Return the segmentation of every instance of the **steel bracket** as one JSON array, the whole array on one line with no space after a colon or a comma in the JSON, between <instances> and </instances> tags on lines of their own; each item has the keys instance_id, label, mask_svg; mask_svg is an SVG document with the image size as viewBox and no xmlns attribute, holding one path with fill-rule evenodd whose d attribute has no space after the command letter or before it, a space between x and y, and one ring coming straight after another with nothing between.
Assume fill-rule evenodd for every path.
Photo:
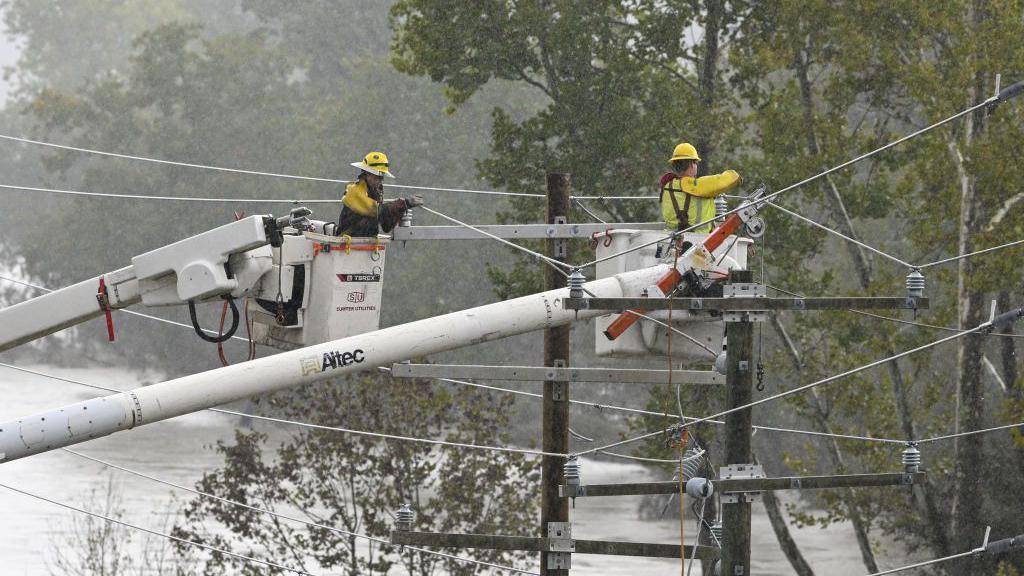
<instances>
[{"instance_id":1,"label":"steel bracket","mask_svg":"<svg viewBox=\"0 0 1024 576\"><path fill-rule=\"evenodd\" d=\"M563 259L568 257L568 240L564 238L555 238L553 242L554 252L554 258L563 258ZM567 218L564 216L555 216L553 225L563 225L567 224ZM553 237L555 234L555 228L552 227L547 230L549 237Z\"/></svg>"},{"instance_id":2,"label":"steel bracket","mask_svg":"<svg viewBox=\"0 0 1024 576\"><path fill-rule=\"evenodd\" d=\"M756 478L761 479L766 478L762 466L755 464L734 464L721 467L719 475L722 480L730 479L751 478ZM754 492L725 492L721 494L720 501L722 504L747 503L752 503L758 501L761 495L760 491Z\"/></svg>"},{"instance_id":3,"label":"steel bracket","mask_svg":"<svg viewBox=\"0 0 1024 576\"><path fill-rule=\"evenodd\" d=\"M723 298L767 298L767 290L765 285L753 283L733 283L727 284L723 287ZM763 322L767 320L767 309L759 310L731 310L723 311L723 318L725 322Z\"/></svg>"},{"instance_id":4,"label":"steel bracket","mask_svg":"<svg viewBox=\"0 0 1024 576\"><path fill-rule=\"evenodd\" d=\"M554 366L547 368L545 376L550 378L552 385L552 399L557 402L567 401L568 397L568 382L557 379L559 371L567 368L567 362L562 359L554 359Z\"/></svg>"},{"instance_id":5,"label":"steel bracket","mask_svg":"<svg viewBox=\"0 0 1024 576\"><path fill-rule=\"evenodd\" d=\"M547 569L571 569L571 555L575 550L575 541L571 538L571 522L547 522L547 531L546 548L548 552L547 557Z\"/></svg>"}]
</instances>

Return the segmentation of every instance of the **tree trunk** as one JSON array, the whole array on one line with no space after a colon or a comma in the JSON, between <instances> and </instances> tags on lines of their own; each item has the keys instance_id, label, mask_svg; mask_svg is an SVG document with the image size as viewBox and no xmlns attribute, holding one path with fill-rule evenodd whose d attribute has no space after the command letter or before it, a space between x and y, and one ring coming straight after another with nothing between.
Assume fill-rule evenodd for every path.
<instances>
[{"instance_id":1,"label":"tree trunk","mask_svg":"<svg viewBox=\"0 0 1024 576\"><path fill-rule=\"evenodd\" d=\"M985 468L984 443L981 434L954 439L954 457L955 467L953 505L953 533L956 540L967 542L976 540L982 536L985 526L982 516L984 497L983 481ZM983 337L971 336L958 340L958 365L956 431L981 429L984 425L984 387L982 380ZM958 221L958 253L965 254L974 249L973 238L980 230L976 179L968 170L961 148L953 135L946 141L956 168L960 186L960 211ZM974 272L973 261L967 257L958 261L957 288L958 321L960 329L973 327L985 320L985 295L977 290L971 290L968 283ZM965 122L964 145L969 147L984 131L984 111L972 114ZM984 0L976 0L969 8L969 19L976 30L987 17ZM985 565L971 558L955 562L955 571L964 573L973 572ZM979 101L984 91L985 77L979 72L975 72L972 100Z\"/></svg>"},{"instance_id":2,"label":"tree trunk","mask_svg":"<svg viewBox=\"0 0 1024 576\"><path fill-rule=\"evenodd\" d=\"M698 175L702 176L708 173L715 150L713 131L715 127L712 121L716 101L715 97L717 72L720 55L719 39L724 19L724 0L705 0L706 18L704 30L704 51L700 62L698 82L698 97L703 109L702 113L705 121L698 124L697 148L703 161L698 164Z\"/></svg>"},{"instance_id":3,"label":"tree trunk","mask_svg":"<svg viewBox=\"0 0 1024 576\"><path fill-rule=\"evenodd\" d=\"M771 525L781 549L789 561L797 576L815 576L814 572L803 556L797 544L790 533L788 525L782 512L780 503L772 490L761 492L763 503ZM759 462L755 453L754 461Z\"/></svg>"}]
</instances>

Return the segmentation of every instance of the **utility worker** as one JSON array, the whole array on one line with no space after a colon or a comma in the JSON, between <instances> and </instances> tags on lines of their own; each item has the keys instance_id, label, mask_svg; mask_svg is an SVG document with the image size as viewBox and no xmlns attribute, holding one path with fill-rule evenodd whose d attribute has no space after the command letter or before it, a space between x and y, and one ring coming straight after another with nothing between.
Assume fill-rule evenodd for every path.
<instances>
[{"instance_id":1,"label":"utility worker","mask_svg":"<svg viewBox=\"0 0 1024 576\"><path fill-rule=\"evenodd\" d=\"M673 170L662 177L660 183L660 199L661 211L667 227L674 232L708 220L708 223L691 231L695 233L710 233L713 229L713 220L716 214L714 197L735 189L741 182L741 177L735 170L729 170L720 174L697 177L697 164L700 160L696 148L688 143L680 143L675 148L669 162Z\"/></svg>"},{"instance_id":2,"label":"utility worker","mask_svg":"<svg viewBox=\"0 0 1024 576\"><path fill-rule=\"evenodd\" d=\"M409 209L423 204L423 198L418 195L384 202L383 177L396 178L390 171L388 159L385 153L374 151L367 154L361 161L350 164L361 170L355 182L347 185L342 201L342 207L335 235L348 235L354 237L376 237L379 231L389 232L398 224L405 212Z\"/></svg>"}]
</instances>

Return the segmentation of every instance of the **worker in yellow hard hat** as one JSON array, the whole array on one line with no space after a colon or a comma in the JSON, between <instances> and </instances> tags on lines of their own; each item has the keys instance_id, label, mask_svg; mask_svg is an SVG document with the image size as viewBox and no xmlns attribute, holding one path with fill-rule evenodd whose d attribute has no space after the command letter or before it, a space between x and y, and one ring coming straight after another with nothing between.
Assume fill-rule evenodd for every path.
<instances>
[{"instance_id":1,"label":"worker in yellow hard hat","mask_svg":"<svg viewBox=\"0 0 1024 576\"><path fill-rule=\"evenodd\" d=\"M360 161L350 164L361 170L356 181L347 185L342 201L343 205L336 230L336 235L348 235L354 237L375 237L380 231L389 232L399 223L404 213L409 209L423 204L423 198L418 195L388 201L384 200L383 181L385 177L396 178L390 171L388 158L383 152L374 151L369 153Z\"/></svg>"},{"instance_id":2,"label":"worker in yellow hard hat","mask_svg":"<svg viewBox=\"0 0 1024 576\"><path fill-rule=\"evenodd\" d=\"M709 222L691 231L697 233L710 233L714 227L712 221L716 215L714 197L735 189L741 183L741 177L735 170L729 170L720 174L697 177L697 164L701 160L695 147L688 143L681 143L676 146L670 159L671 171L662 177L660 183L660 198L661 211L668 228L672 230L681 230L703 222Z\"/></svg>"}]
</instances>

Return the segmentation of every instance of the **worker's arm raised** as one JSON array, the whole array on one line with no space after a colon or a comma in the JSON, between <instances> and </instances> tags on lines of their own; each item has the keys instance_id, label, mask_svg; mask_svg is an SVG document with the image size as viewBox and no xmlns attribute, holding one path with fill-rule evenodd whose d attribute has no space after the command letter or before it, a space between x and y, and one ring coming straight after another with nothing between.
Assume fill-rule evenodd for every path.
<instances>
[{"instance_id":1,"label":"worker's arm raised","mask_svg":"<svg viewBox=\"0 0 1024 576\"><path fill-rule=\"evenodd\" d=\"M741 183L742 179L736 171L732 170L728 170L720 174L703 176L696 178L692 178L686 177L682 178L683 191L694 196L704 198L711 198L734 189Z\"/></svg>"}]
</instances>

